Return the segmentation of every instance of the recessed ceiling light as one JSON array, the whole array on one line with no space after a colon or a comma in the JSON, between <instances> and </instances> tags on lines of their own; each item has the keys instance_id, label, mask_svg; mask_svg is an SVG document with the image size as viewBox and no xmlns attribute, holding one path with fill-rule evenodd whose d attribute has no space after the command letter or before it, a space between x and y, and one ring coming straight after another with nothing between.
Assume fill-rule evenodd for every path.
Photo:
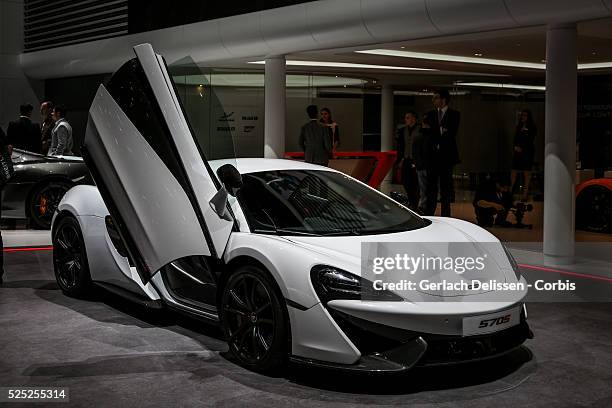
<instances>
[{"instance_id":1,"label":"recessed ceiling light","mask_svg":"<svg viewBox=\"0 0 612 408\"><path fill-rule=\"evenodd\" d=\"M396 70L423 71L437 71L437 69L409 67L397 66L378 65L366 64L350 63L340 62L318 61L286 60L286 66L297 66L320 67L348 68L369 69ZM249 64L256 64L265 65L265 61L250 61Z\"/></svg>"},{"instance_id":2,"label":"recessed ceiling light","mask_svg":"<svg viewBox=\"0 0 612 408\"><path fill-rule=\"evenodd\" d=\"M478 57L482 57L484 55L481 53L474 53L474 56Z\"/></svg>"},{"instance_id":3,"label":"recessed ceiling light","mask_svg":"<svg viewBox=\"0 0 612 408\"><path fill-rule=\"evenodd\" d=\"M597 69L612 68L612 60L607 62L590 63L578 64L578 69L580 70Z\"/></svg>"},{"instance_id":4,"label":"recessed ceiling light","mask_svg":"<svg viewBox=\"0 0 612 408\"><path fill-rule=\"evenodd\" d=\"M213 73L209 75L180 75L181 84L192 85L202 94L206 88L206 84L202 80L208 80L216 86L223 87L246 87L250 88L257 87L264 87L265 79L264 73L245 73L241 74L235 73ZM318 87L340 87L344 86L348 87L361 86L368 82L364 79L355 77L340 77L336 78L331 75L327 76L325 75L287 74L286 79L286 87L291 88Z\"/></svg>"},{"instance_id":5,"label":"recessed ceiling light","mask_svg":"<svg viewBox=\"0 0 612 408\"><path fill-rule=\"evenodd\" d=\"M408 58L448 62L453 62L500 66L514 68L524 68L546 70L546 60L542 58L541 63L535 63L520 61L492 59L488 58L483 58L467 57L452 55L425 53L384 49L374 49L368 50L355 51L359 53L377 55L403 57ZM604 62L578 64L576 69L580 70L597 69L612 68L612 61L606 61Z\"/></svg>"},{"instance_id":6,"label":"recessed ceiling light","mask_svg":"<svg viewBox=\"0 0 612 408\"><path fill-rule=\"evenodd\" d=\"M492 88L517 89L528 90L532 90L545 91L545 86L529 85L518 84L506 83L499 83L477 82L456 82L455 85L458 86L483 87Z\"/></svg>"},{"instance_id":7,"label":"recessed ceiling light","mask_svg":"<svg viewBox=\"0 0 612 408\"><path fill-rule=\"evenodd\" d=\"M399 47L402 49L403 49L407 48L404 46Z\"/></svg>"},{"instance_id":8,"label":"recessed ceiling light","mask_svg":"<svg viewBox=\"0 0 612 408\"><path fill-rule=\"evenodd\" d=\"M394 90L394 95L398 95L421 96L430 96L435 95L433 91L424 90L420 91L400 90ZM456 91L449 91L449 94L453 96L460 96L469 95L470 91L460 91L454 90Z\"/></svg>"},{"instance_id":9,"label":"recessed ceiling light","mask_svg":"<svg viewBox=\"0 0 612 408\"><path fill-rule=\"evenodd\" d=\"M450 62L471 63L475 64L522 68L539 69L545 70L545 64L518 61L504 60L476 57L466 57L451 55L415 52L384 49L373 49L371 50L367 50L355 51L359 53L377 55L403 57L408 58L439 61Z\"/></svg>"}]
</instances>

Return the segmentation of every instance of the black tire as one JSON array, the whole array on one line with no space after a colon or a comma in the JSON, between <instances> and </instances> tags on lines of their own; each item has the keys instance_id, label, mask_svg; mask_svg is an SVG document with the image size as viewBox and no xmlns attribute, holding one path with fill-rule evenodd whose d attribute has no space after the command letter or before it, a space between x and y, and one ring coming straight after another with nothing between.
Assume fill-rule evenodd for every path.
<instances>
[{"instance_id":1,"label":"black tire","mask_svg":"<svg viewBox=\"0 0 612 408\"><path fill-rule=\"evenodd\" d=\"M74 297L83 297L88 294L92 286L85 245L82 234L81 229L77 220L71 216L65 216L59 220L58 224L54 229L52 240L53 244L53 257L54 269L57 283L60 288L66 295Z\"/></svg>"},{"instance_id":2,"label":"black tire","mask_svg":"<svg viewBox=\"0 0 612 408\"><path fill-rule=\"evenodd\" d=\"M50 229L52 218L60 202L64 195L73 185L67 181L57 180L51 180L35 186L28 198L27 205L27 211L32 227L42 229Z\"/></svg>"},{"instance_id":3,"label":"black tire","mask_svg":"<svg viewBox=\"0 0 612 408\"><path fill-rule=\"evenodd\" d=\"M244 366L254 371L271 373L285 367L288 349L288 333L289 327L286 306L280 291L271 276L257 266L247 265L239 268L230 276L223 289L220 305L220 313L222 326L232 355Z\"/></svg>"},{"instance_id":4,"label":"black tire","mask_svg":"<svg viewBox=\"0 0 612 408\"><path fill-rule=\"evenodd\" d=\"M612 192L603 186L590 186L580 193L576 200L576 224L577 228L593 232L612 232Z\"/></svg>"}]
</instances>

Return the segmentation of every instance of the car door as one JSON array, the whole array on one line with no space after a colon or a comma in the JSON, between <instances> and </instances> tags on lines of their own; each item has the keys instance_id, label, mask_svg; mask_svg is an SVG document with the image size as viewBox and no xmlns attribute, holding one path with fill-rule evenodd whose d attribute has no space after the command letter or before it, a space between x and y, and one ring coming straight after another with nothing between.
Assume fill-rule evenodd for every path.
<instances>
[{"instance_id":1,"label":"car door","mask_svg":"<svg viewBox=\"0 0 612 408\"><path fill-rule=\"evenodd\" d=\"M149 43L133 47L136 57L123 65L106 84L99 87L89 113L89 119L83 145L83 154L102 196L143 282L148 282L154 274L166 265L185 257L200 256L221 258L235 222L219 217L208 203L221 187L194 136L177 95L163 58L155 53Z\"/></svg>"}]
</instances>

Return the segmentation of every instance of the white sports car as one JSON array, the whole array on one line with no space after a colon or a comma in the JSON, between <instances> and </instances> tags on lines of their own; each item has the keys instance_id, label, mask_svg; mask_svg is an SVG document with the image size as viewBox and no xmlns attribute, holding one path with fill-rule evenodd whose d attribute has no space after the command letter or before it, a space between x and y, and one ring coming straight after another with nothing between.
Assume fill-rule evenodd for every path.
<instances>
[{"instance_id":1,"label":"white sports car","mask_svg":"<svg viewBox=\"0 0 612 408\"><path fill-rule=\"evenodd\" d=\"M63 197L53 220L54 267L59 286L68 295L83 296L93 283L152 308L168 307L221 324L231 351L242 365L262 372L283 366L287 360L349 370L402 371L417 365L449 363L493 357L517 348L530 336L523 300L526 291L518 291L498 302L485 301L487 293L479 292L456 302L456 293L447 297L438 293L418 292L419 301L391 290L372 290L372 282L363 276L360 256L362 242L488 243L494 245L495 267L485 271L488 276L509 283L525 283L512 259L492 234L472 224L451 218L423 218L370 187L335 170L295 161L268 159L207 160L189 124L164 61L147 43L134 48L136 57L123 65L105 85L100 85L91 109L82 152L97 186L75 186Z\"/></svg>"}]
</instances>

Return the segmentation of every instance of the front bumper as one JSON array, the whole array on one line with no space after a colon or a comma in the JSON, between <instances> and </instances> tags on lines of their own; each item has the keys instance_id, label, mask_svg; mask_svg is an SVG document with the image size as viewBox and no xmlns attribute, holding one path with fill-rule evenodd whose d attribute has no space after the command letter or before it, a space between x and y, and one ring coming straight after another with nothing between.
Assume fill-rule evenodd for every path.
<instances>
[{"instance_id":1,"label":"front bumper","mask_svg":"<svg viewBox=\"0 0 612 408\"><path fill-rule=\"evenodd\" d=\"M418 366L444 365L462 363L494 358L510 352L516 349L533 336L526 319L524 308L521 308L520 320L518 324L504 330L482 335L464 336L457 334L434 334L430 332L409 330L395 327L360 318L332 308L326 308L330 316L338 327L361 353L359 360L353 364L341 364L296 357L290 358L293 362L350 371L387 372L402 372ZM447 319L453 316L429 315L429 319L436 318ZM455 317L466 315L458 313Z\"/></svg>"}]
</instances>

